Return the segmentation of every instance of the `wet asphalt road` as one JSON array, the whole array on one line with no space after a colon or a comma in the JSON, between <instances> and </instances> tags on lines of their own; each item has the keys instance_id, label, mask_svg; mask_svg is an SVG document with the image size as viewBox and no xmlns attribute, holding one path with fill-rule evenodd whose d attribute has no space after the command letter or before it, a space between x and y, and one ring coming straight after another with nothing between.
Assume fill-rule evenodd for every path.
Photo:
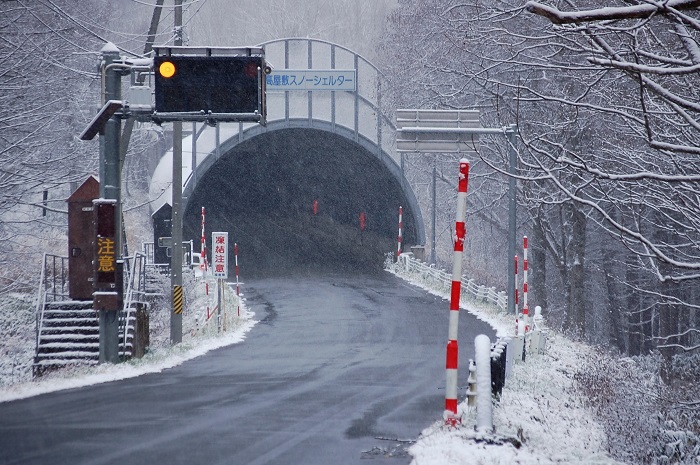
<instances>
[{"instance_id":1,"label":"wet asphalt road","mask_svg":"<svg viewBox=\"0 0 700 465\"><path fill-rule=\"evenodd\" d=\"M164 372L116 382L49 394L0 404L0 464L244 464L248 465L277 464L409 464L405 440L411 440L441 416L444 405L444 366L449 304L386 273L372 276L335 276L261 279L247 282L243 288L249 307L260 321L242 343L222 348ZM466 360L473 356L473 338L481 332L493 337L492 328L463 311L460 318L460 387L466 383Z\"/></svg>"}]
</instances>

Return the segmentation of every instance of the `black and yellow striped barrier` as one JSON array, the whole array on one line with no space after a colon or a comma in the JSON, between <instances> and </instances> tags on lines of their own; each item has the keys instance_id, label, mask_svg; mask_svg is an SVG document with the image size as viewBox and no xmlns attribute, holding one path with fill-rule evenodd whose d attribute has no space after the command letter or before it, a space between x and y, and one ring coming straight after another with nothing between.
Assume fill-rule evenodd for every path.
<instances>
[{"instance_id":1,"label":"black and yellow striped barrier","mask_svg":"<svg viewBox=\"0 0 700 465\"><path fill-rule=\"evenodd\" d=\"M173 289L173 308L175 314L182 314L183 310L183 287L175 285Z\"/></svg>"}]
</instances>

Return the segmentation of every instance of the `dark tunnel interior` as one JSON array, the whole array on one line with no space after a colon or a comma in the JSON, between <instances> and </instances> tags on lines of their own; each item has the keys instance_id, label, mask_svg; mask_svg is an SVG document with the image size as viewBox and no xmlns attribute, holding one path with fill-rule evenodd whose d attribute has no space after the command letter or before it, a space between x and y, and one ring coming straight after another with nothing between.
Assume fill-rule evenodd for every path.
<instances>
[{"instance_id":1,"label":"dark tunnel interior","mask_svg":"<svg viewBox=\"0 0 700 465\"><path fill-rule=\"evenodd\" d=\"M385 254L397 248L399 206L403 206L403 244L416 244L415 220L399 184L382 162L358 144L335 134L313 129L291 128L268 132L243 142L221 157L200 179L188 202L184 218L184 239L199 243L201 238L201 206L206 208L206 239L210 247L211 231L229 231L229 263L234 264L233 243L238 242L241 274L249 276L280 274L331 272L375 272L381 270ZM365 229L361 231L360 216L364 211ZM319 207L314 216L314 199Z\"/></svg>"}]
</instances>

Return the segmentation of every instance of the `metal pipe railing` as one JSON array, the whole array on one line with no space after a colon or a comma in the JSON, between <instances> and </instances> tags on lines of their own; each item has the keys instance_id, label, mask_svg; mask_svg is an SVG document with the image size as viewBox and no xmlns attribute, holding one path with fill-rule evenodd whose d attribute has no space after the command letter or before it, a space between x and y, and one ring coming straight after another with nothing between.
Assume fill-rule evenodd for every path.
<instances>
[{"instance_id":1,"label":"metal pipe railing","mask_svg":"<svg viewBox=\"0 0 700 465\"><path fill-rule=\"evenodd\" d=\"M395 271L403 270L407 273L419 276L430 283L434 290L439 291L448 292L450 287L451 280L451 276L446 272L412 257L410 253L408 254L402 254L397 261L387 265ZM461 295L466 299L488 304L503 312L506 311L507 298L504 291L497 291L492 287L488 287L475 283L473 279L461 278Z\"/></svg>"}]
</instances>

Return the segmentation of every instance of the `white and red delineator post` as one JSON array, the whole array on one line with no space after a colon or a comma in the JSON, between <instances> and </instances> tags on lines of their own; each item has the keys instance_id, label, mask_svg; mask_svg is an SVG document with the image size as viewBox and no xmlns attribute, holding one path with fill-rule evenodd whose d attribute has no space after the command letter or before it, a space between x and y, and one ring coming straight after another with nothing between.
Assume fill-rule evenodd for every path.
<instances>
[{"instance_id":1,"label":"white and red delineator post","mask_svg":"<svg viewBox=\"0 0 700 465\"><path fill-rule=\"evenodd\" d=\"M458 367L458 327L460 303L462 268L462 260L466 230L465 222L466 212L466 199L468 183L469 165L467 159L461 159L459 163L459 175L456 218L454 242L453 268L450 301L450 312L448 336L446 355L446 380L445 417L446 424L454 426L461 421L457 418Z\"/></svg>"},{"instance_id":2,"label":"white and red delineator post","mask_svg":"<svg viewBox=\"0 0 700 465\"><path fill-rule=\"evenodd\" d=\"M397 258L401 255L402 245L402 229L403 223L402 225L403 210L401 205L399 208L398 229L398 239L397 254Z\"/></svg>"},{"instance_id":3,"label":"white and red delineator post","mask_svg":"<svg viewBox=\"0 0 700 465\"><path fill-rule=\"evenodd\" d=\"M201 226L201 235L200 258L200 267L204 273L208 270L207 256L206 242L205 231L205 207L201 207L201 212L202 219Z\"/></svg>"},{"instance_id":4,"label":"white and red delineator post","mask_svg":"<svg viewBox=\"0 0 700 465\"><path fill-rule=\"evenodd\" d=\"M207 321L211 316L211 309L209 293L209 284L207 278L207 274L208 268L207 263L206 252L205 219L205 208L203 205L201 208L201 214L202 218L201 225L201 232L200 255L200 268L202 272L202 277L204 281L205 289L206 301L206 305Z\"/></svg>"},{"instance_id":5,"label":"white and red delineator post","mask_svg":"<svg viewBox=\"0 0 700 465\"><path fill-rule=\"evenodd\" d=\"M514 297L515 323L516 332L515 330L516 337L519 334L518 331L520 317L519 310L519 302L518 279L518 272L519 266L518 261L518 257L516 254L514 257L514 280L515 284Z\"/></svg>"}]
</instances>

